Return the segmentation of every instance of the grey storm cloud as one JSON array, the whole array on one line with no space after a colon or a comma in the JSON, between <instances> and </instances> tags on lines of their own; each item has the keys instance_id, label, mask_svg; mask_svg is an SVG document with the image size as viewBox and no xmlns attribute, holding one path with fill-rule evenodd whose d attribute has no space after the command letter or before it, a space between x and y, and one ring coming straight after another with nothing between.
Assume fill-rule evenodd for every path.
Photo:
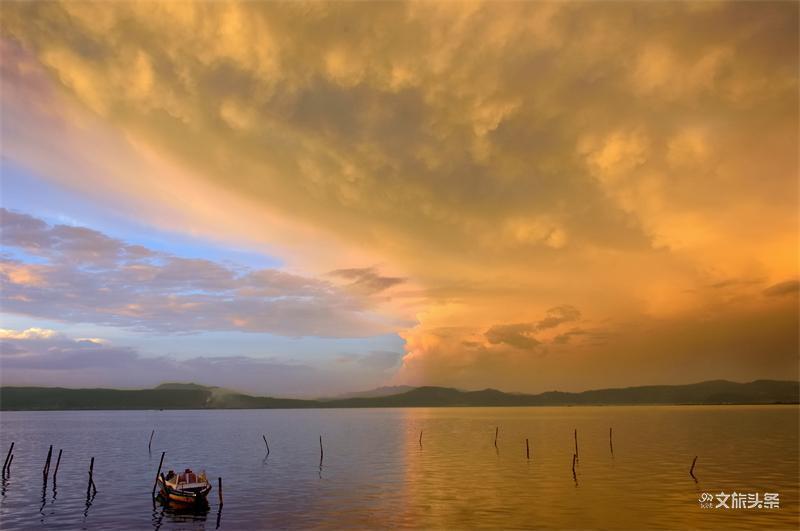
<instances>
[{"instance_id":1,"label":"grey storm cloud","mask_svg":"<svg viewBox=\"0 0 800 531\"><path fill-rule=\"evenodd\" d=\"M763 279L753 278L735 278L731 279L728 279L713 283L706 286L715 289L719 289L736 288L745 286L756 285L763 283Z\"/></svg>"},{"instance_id":2,"label":"grey storm cloud","mask_svg":"<svg viewBox=\"0 0 800 531\"><path fill-rule=\"evenodd\" d=\"M580 311L575 307L568 305L563 305L548 309L546 317L534 324L534 328L538 331L556 327L563 323L577 321L581 315Z\"/></svg>"},{"instance_id":3,"label":"grey storm cloud","mask_svg":"<svg viewBox=\"0 0 800 531\"><path fill-rule=\"evenodd\" d=\"M519 324L499 325L495 325L489 328L485 334L488 341L493 344L497 344L504 343L522 349L533 349L542 343L533 336L535 329L531 323L517 323Z\"/></svg>"},{"instance_id":4,"label":"grey storm cloud","mask_svg":"<svg viewBox=\"0 0 800 531\"><path fill-rule=\"evenodd\" d=\"M393 324L370 309L367 298L325 280L297 275L274 269L251 270L203 259L190 259L133 245L88 228L49 224L27 214L1 209L2 245L7 251L0 259L0 281L4 311L44 318L115 326L155 332L193 332L213 330L234 330L271 333L288 336L356 337L388 332ZM371 269L355 276L354 283L375 286L386 280Z\"/></svg>"},{"instance_id":5,"label":"grey storm cloud","mask_svg":"<svg viewBox=\"0 0 800 531\"><path fill-rule=\"evenodd\" d=\"M558 344L565 344L569 343L572 338L578 336L586 335L588 333L586 331L579 328L573 329L558 335L553 339L553 343Z\"/></svg>"},{"instance_id":6,"label":"grey storm cloud","mask_svg":"<svg viewBox=\"0 0 800 531\"><path fill-rule=\"evenodd\" d=\"M549 309L544 318L536 322L495 325L489 328L484 335L490 344L499 344L503 343L524 350L532 350L540 345L541 341L534 336L536 332L554 328L564 323L577 321L582 316L578 309L569 305L563 305ZM565 338L555 342L566 342L567 338Z\"/></svg>"},{"instance_id":7,"label":"grey storm cloud","mask_svg":"<svg viewBox=\"0 0 800 531\"><path fill-rule=\"evenodd\" d=\"M767 288L763 291L763 295L771 297L790 295L800 293L800 280L788 280L773 285Z\"/></svg>"},{"instance_id":8,"label":"grey storm cloud","mask_svg":"<svg viewBox=\"0 0 800 531\"><path fill-rule=\"evenodd\" d=\"M382 276L374 267L368 268L357 268L339 269L331 272L329 275L351 281L348 287L362 293L369 294L378 293L405 282L405 278L396 277Z\"/></svg>"}]
</instances>

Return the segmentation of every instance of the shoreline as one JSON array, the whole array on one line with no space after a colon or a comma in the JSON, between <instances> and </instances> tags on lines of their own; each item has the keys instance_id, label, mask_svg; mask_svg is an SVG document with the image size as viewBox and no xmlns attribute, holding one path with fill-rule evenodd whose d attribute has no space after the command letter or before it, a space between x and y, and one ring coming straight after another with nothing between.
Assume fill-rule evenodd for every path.
<instances>
[{"instance_id":1,"label":"shoreline","mask_svg":"<svg viewBox=\"0 0 800 531\"><path fill-rule=\"evenodd\" d=\"M476 409L501 408L566 408L613 407L679 407L728 406L732 407L741 406L800 406L800 402L774 402L770 403L760 402L741 403L661 403L569 404L537 405L445 405L384 406L357 406L343 407L339 406L325 407L285 407L265 408L261 407L243 408L230 407L202 408L74 408L48 409L10 409L0 408L0 413L19 412L59 412L76 411L107 412L130 411L150 411L154 412L177 411L269 411L331 410L351 410L418 409L461 409L472 408Z\"/></svg>"}]
</instances>

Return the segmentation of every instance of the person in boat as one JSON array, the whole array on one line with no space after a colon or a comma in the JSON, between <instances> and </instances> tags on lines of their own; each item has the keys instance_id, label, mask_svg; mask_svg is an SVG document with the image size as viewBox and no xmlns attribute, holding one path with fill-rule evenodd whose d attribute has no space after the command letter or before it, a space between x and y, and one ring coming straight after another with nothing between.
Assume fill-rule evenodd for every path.
<instances>
[{"instance_id":1,"label":"person in boat","mask_svg":"<svg viewBox=\"0 0 800 531\"><path fill-rule=\"evenodd\" d=\"M175 477L175 473L173 470L169 470L166 476L167 481L168 480L170 480Z\"/></svg>"},{"instance_id":2,"label":"person in boat","mask_svg":"<svg viewBox=\"0 0 800 531\"><path fill-rule=\"evenodd\" d=\"M190 468L186 468L183 474L179 475L179 482L190 483L194 483L197 481L197 477L194 473Z\"/></svg>"}]
</instances>

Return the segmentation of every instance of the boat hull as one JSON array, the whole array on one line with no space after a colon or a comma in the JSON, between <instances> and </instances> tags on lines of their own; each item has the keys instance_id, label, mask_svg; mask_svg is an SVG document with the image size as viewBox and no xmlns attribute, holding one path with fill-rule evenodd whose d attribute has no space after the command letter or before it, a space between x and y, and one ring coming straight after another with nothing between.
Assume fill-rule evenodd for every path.
<instances>
[{"instance_id":1,"label":"boat hull","mask_svg":"<svg viewBox=\"0 0 800 531\"><path fill-rule=\"evenodd\" d=\"M159 492L159 496L163 502L171 505L182 506L203 506L208 504L207 497L211 490L211 486L207 485L203 488L190 491L177 489L173 488L159 480L161 488Z\"/></svg>"}]
</instances>

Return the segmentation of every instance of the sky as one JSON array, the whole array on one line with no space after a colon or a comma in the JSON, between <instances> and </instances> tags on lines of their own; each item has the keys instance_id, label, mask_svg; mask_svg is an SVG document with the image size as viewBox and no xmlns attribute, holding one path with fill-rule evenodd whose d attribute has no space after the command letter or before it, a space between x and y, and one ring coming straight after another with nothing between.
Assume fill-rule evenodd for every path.
<instances>
[{"instance_id":1,"label":"sky","mask_svg":"<svg viewBox=\"0 0 800 531\"><path fill-rule=\"evenodd\" d=\"M798 4L794 2L556 2L98 2L3 2L0 6L1 297L0 380L1 384L140 388L166 381L189 381L278 396L322 396L399 384L531 392L703 381L798 378L798 235Z\"/></svg>"}]
</instances>

